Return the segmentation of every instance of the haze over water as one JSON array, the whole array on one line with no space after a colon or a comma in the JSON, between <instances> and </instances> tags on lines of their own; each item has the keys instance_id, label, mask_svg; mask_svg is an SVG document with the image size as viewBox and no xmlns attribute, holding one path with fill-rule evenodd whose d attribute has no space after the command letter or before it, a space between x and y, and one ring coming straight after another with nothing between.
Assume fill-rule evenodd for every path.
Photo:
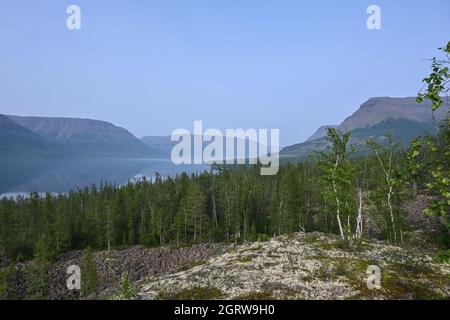
<instances>
[{"instance_id":1,"label":"haze over water","mask_svg":"<svg viewBox=\"0 0 450 320\"><path fill-rule=\"evenodd\" d=\"M182 172L191 173L198 173L209 169L208 165L175 165L168 159L132 159L110 158L81 158L79 159L60 159L36 161L18 161L11 163L0 162L0 170L2 179L0 181L0 197L22 195L26 195L31 192L46 193L64 193L79 188L90 187L94 184L98 185L102 183L123 184L130 180L144 178L153 179L158 172L163 178L169 176L173 177Z\"/></svg>"}]
</instances>

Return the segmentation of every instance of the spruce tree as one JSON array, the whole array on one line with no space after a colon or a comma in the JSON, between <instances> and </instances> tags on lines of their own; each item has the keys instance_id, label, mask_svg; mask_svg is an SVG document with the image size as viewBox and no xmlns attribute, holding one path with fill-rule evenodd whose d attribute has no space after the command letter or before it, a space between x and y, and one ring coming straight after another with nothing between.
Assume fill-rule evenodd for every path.
<instances>
[{"instance_id":1,"label":"spruce tree","mask_svg":"<svg viewBox=\"0 0 450 320\"><path fill-rule=\"evenodd\" d=\"M84 251L83 255L81 259L81 266L80 264L81 272L81 292L84 297L94 294L97 290L99 285L99 278L97 273L97 269L94 256L91 247L87 247Z\"/></svg>"},{"instance_id":2,"label":"spruce tree","mask_svg":"<svg viewBox=\"0 0 450 320\"><path fill-rule=\"evenodd\" d=\"M128 299L126 300L132 299L136 297L136 292L132 284L131 283L127 272L123 272L121 275L119 284L120 294L123 299Z\"/></svg>"},{"instance_id":3,"label":"spruce tree","mask_svg":"<svg viewBox=\"0 0 450 320\"><path fill-rule=\"evenodd\" d=\"M28 294L31 299L44 299L46 296L48 288L48 283L49 271L53 257L51 249L50 241L46 235L41 235L36 245L34 256L32 263L28 271L28 276L30 280L30 284L28 288Z\"/></svg>"}]
</instances>

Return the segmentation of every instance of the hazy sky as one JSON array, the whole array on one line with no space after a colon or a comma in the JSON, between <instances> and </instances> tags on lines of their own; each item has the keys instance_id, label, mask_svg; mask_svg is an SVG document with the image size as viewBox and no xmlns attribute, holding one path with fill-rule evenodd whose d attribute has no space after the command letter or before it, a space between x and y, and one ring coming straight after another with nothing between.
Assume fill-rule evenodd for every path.
<instances>
[{"instance_id":1,"label":"hazy sky","mask_svg":"<svg viewBox=\"0 0 450 320\"><path fill-rule=\"evenodd\" d=\"M339 123L358 108L361 103L373 96L415 96L422 79L428 71L429 61L423 60L437 54L436 48L450 40L450 0L402 1L335 1L193 0L165 1L44 0L38 1L0 0L0 113L23 115L79 117L105 120L126 128L139 137L146 135L166 135L176 128L192 129L194 120L202 120L207 128L279 128L282 145L300 142L321 125ZM366 9L371 3L381 6L382 28L379 32L366 29ZM82 30L70 32L66 27L66 9L72 3L81 7Z\"/></svg>"}]
</instances>

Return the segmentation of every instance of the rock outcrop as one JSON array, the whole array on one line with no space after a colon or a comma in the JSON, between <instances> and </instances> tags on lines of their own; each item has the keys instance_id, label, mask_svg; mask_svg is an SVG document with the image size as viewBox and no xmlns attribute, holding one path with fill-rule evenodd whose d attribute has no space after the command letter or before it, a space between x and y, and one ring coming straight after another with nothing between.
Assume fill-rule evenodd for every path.
<instances>
[{"instance_id":1,"label":"rock outcrop","mask_svg":"<svg viewBox=\"0 0 450 320\"><path fill-rule=\"evenodd\" d=\"M351 249L344 245L339 239L318 233L306 234L299 234L280 236L262 243L249 243L223 248L223 253L211 258L203 264L181 272L165 275L157 275L139 282L140 288L139 296L143 299L191 299L192 297L202 299L425 299L444 299L450 297L450 265L437 263L429 256L374 240L362 243L358 248ZM378 266L381 271L380 289L368 289L368 266Z\"/></svg>"}]
</instances>

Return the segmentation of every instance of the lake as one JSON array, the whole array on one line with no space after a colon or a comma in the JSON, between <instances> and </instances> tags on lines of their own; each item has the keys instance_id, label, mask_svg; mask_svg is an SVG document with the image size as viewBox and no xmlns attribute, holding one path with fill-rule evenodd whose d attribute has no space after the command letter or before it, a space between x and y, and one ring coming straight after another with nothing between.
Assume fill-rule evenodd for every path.
<instances>
[{"instance_id":1,"label":"lake","mask_svg":"<svg viewBox=\"0 0 450 320\"><path fill-rule=\"evenodd\" d=\"M173 176L181 172L196 173L210 170L207 165L174 165L170 159L133 159L111 158L82 158L78 159L35 159L31 160L21 159L12 161L0 160L0 197L21 195L25 195L31 192L46 193L64 193L77 188L90 187L94 183L98 185L102 182L124 184L130 180L145 177L153 179L158 172L162 177Z\"/></svg>"}]
</instances>

